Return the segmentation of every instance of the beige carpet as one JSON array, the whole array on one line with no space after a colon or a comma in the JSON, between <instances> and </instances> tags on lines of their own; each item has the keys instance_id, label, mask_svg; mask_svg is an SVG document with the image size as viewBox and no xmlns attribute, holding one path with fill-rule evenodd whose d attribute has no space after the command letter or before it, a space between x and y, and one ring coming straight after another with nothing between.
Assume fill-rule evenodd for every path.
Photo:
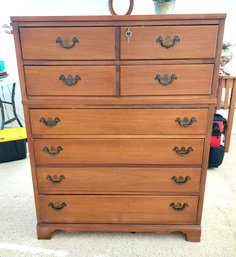
<instances>
[{"instance_id":1,"label":"beige carpet","mask_svg":"<svg viewBox=\"0 0 236 257\"><path fill-rule=\"evenodd\" d=\"M196 243L186 242L181 234L161 235L150 233L140 233L136 234L124 233L79 233L75 234L57 233L53 236L51 240L36 240L36 224L31 177L28 159L8 163L0 164L0 256L3 257L27 256L31 257L36 256L67 256L90 257L164 257L168 256L175 257L185 256L198 257L236 257L236 135L231 142L231 148L229 153L225 157L223 165L220 168L208 171L207 185L202 225L203 229L201 243Z\"/></svg>"}]
</instances>

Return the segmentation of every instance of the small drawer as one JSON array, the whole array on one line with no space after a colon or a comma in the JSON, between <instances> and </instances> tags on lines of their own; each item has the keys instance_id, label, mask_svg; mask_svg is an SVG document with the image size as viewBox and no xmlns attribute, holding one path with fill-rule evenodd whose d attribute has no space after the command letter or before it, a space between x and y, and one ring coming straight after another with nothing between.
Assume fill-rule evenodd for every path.
<instances>
[{"instance_id":1,"label":"small drawer","mask_svg":"<svg viewBox=\"0 0 236 257\"><path fill-rule=\"evenodd\" d=\"M194 224L196 221L198 197L192 196L121 196L73 196L51 195L39 195L39 201L41 222L62 223L120 223L147 224Z\"/></svg>"},{"instance_id":2,"label":"small drawer","mask_svg":"<svg viewBox=\"0 0 236 257\"><path fill-rule=\"evenodd\" d=\"M115 95L115 68L111 66L49 66L26 66L25 71L27 94L31 96L88 96Z\"/></svg>"},{"instance_id":3,"label":"small drawer","mask_svg":"<svg viewBox=\"0 0 236 257\"><path fill-rule=\"evenodd\" d=\"M209 95L211 92L211 86L214 66L210 64L204 65L205 64L197 65L154 65L132 66L121 66L121 95L189 95Z\"/></svg>"},{"instance_id":4,"label":"small drawer","mask_svg":"<svg viewBox=\"0 0 236 257\"><path fill-rule=\"evenodd\" d=\"M175 59L198 58L214 58L215 56L217 34L218 32L218 26L210 25L208 26L205 25L201 26L153 26L131 27L130 28L126 27L121 28L121 59Z\"/></svg>"},{"instance_id":5,"label":"small drawer","mask_svg":"<svg viewBox=\"0 0 236 257\"><path fill-rule=\"evenodd\" d=\"M64 167L66 168L41 167L43 168L37 168L37 177L39 193L44 194L109 194L149 193L168 192L176 193L181 192L199 192L201 169L199 168L138 168L106 167L72 168Z\"/></svg>"},{"instance_id":6,"label":"small drawer","mask_svg":"<svg viewBox=\"0 0 236 257\"><path fill-rule=\"evenodd\" d=\"M68 27L48 28L20 28L20 33L23 59L28 60L36 59L43 60L84 60L101 59L108 60L115 59L115 28L109 27L98 27L94 28L90 27L88 28Z\"/></svg>"},{"instance_id":7,"label":"small drawer","mask_svg":"<svg viewBox=\"0 0 236 257\"><path fill-rule=\"evenodd\" d=\"M200 165L202 162L204 139L34 139L34 147L36 164L107 164L158 164L189 164L193 165L196 164Z\"/></svg>"},{"instance_id":8,"label":"small drawer","mask_svg":"<svg viewBox=\"0 0 236 257\"><path fill-rule=\"evenodd\" d=\"M184 134L188 135L205 134L208 120L208 109L76 109L72 110L64 109L31 109L30 114L32 133L35 135L44 135L48 134L53 135L130 135L157 135Z\"/></svg>"}]
</instances>

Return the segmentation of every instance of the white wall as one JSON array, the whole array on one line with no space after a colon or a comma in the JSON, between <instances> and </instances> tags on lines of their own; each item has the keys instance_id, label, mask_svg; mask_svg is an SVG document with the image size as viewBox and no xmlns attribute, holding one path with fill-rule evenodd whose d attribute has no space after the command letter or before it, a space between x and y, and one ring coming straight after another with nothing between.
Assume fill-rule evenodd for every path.
<instances>
[{"instance_id":1,"label":"white wall","mask_svg":"<svg viewBox=\"0 0 236 257\"><path fill-rule=\"evenodd\" d=\"M109 15L110 13L108 7L108 0L39 0L8 0L6 5L4 5L0 18L0 24L9 23L10 21L10 16L14 16L55 15ZM236 35L235 31L236 17L236 0L176 0L175 13L227 13L227 17L224 38L224 42L228 42L236 44ZM13 38L11 35L4 34L0 27L0 59L5 60L7 69L11 73L16 73L17 71ZM152 0L135 0L135 4L133 14L154 14L154 9ZM118 14L125 13L129 4L129 0L114 0L114 6ZM231 72L236 74L236 47L233 47L234 57L227 67ZM18 109L21 116L23 116L20 106L20 94L18 90L17 97ZM236 134L236 120L232 131Z\"/></svg>"}]
</instances>

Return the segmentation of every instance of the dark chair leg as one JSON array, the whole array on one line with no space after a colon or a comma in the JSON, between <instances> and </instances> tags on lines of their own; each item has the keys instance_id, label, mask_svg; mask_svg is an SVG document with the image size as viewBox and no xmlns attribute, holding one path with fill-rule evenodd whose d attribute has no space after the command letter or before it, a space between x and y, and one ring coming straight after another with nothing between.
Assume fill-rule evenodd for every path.
<instances>
[{"instance_id":1,"label":"dark chair leg","mask_svg":"<svg viewBox=\"0 0 236 257\"><path fill-rule=\"evenodd\" d=\"M14 116L18 123L20 127L24 127L23 126L18 117L16 112L15 101L15 89L16 83L13 83L11 98L13 108L13 112Z\"/></svg>"},{"instance_id":2,"label":"dark chair leg","mask_svg":"<svg viewBox=\"0 0 236 257\"><path fill-rule=\"evenodd\" d=\"M0 99L0 104L1 118L1 123L0 128L1 130L4 129L5 117L4 113L4 109L3 104L1 98Z\"/></svg>"}]
</instances>

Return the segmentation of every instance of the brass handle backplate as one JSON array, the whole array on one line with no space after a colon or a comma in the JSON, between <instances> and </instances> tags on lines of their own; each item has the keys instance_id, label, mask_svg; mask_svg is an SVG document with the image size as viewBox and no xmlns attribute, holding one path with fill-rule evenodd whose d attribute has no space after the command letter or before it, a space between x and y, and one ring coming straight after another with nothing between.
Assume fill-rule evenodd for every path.
<instances>
[{"instance_id":1,"label":"brass handle backplate","mask_svg":"<svg viewBox=\"0 0 236 257\"><path fill-rule=\"evenodd\" d=\"M191 180L191 177L190 176L186 176L185 179L183 176L179 176L178 179L176 176L172 176L171 180L172 180L177 184L186 184L187 182L187 181Z\"/></svg>"},{"instance_id":2,"label":"brass handle backplate","mask_svg":"<svg viewBox=\"0 0 236 257\"><path fill-rule=\"evenodd\" d=\"M55 175L51 176L49 175L45 178L48 180L52 182L53 183L58 183L62 182L63 178L64 180L65 178L62 174L61 176Z\"/></svg>"},{"instance_id":3,"label":"brass handle backplate","mask_svg":"<svg viewBox=\"0 0 236 257\"><path fill-rule=\"evenodd\" d=\"M158 74L157 74L154 79L154 80L158 80L159 83L165 86L172 84L173 81L176 80L177 80L177 78L176 74L173 74L170 76L166 74L165 74L162 76Z\"/></svg>"},{"instance_id":4,"label":"brass handle backplate","mask_svg":"<svg viewBox=\"0 0 236 257\"><path fill-rule=\"evenodd\" d=\"M188 207L190 206L186 203L181 203L179 202L176 204L173 202L168 206L171 207L175 210L178 211L182 211L187 207Z\"/></svg>"},{"instance_id":5,"label":"brass handle backplate","mask_svg":"<svg viewBox=\"0 0 236 257\"><path fill-rule=\"evenodd\" d=\"M59 146L56 148L52 146L50 148L46 147L42 148L44 149L42 150L51 156L55 156L58 155L62 150L63 152L63 148L60 146Z\"/></svg>"},{"instance_id":6,"label":"brass handle backplate","mask_svg":"<svg viewBox=\"0 0 236 257\"><path fill-rule=\"evenodd\" d=\"M76 43L79 43L79 40L75 37L72 38L71 43L70 40L67 38L66 37L63 41L61 37L57 37L56 42L57 43L59 43L62 48L66 49L70 49L74 47Z\"/></svg>"},{"instance_id":7,"label":"brass handle backplate","mask_svg":"<svg viewBox=\"0 0 236 257\"><path fill-rule=\"evenodd\" d=\"M161 46L166 48L168 49L172 47L178 42L180 42L180 40L179 36L175 35L172 41L170 37L171 36L166 36L165 40L164 38L163 40L162 36L159 36L156 40L156 42L160 44Z\"/></svg>"},{"instance_id":8,"label":"brass handle backplate","mask_svg":"<svg viewBox=\"0 0 236 257\"><path fill-rule=\"evenodd\" d=\"M49 202L48 206L57 211L59 211L63 209L63 208L67 206L65 202L60 202L62 203L56 202L55 203Z\"/></svg>"},{"instance_id":9,"label":"brass handle backplate","mask_svg":"<svg viewBox=\"0 0 236 257\"><path fill-rule=\"evenodd\" d=\"M47 118L47 120L43 117L41 117L39 121L44 124L44 125L48 127L52 127L56 126L59 121L60 123L60 119L57 117L53 119L51 117Z\"/></svg>"},{"instance_id":10,"label":"brass handle backplate","mask_svg":"<svg viewBox=\"0 0 236 257\"><path fill-rule=\"evenodd\" d=\"M59 80L62 80L65 85L70 86L76 85L78 82L79 80L80 82L81 78L79 75L76 75L73 79L73 76L72 75L68 75L67 78L63 75L60 75L59 78Z\"/></svg>"},{"instance_id":11,"label":"brass handle backplate","mask_svg":"<svg viewBox=\"0 0 236 257\"><path fill-rule=\"evenodd\" d=\"M189 117L185 117L182 119L179 117L174 121L178 122L178 123L180 126L185 128L190 126L195 122L197 122L197 119L194 117L193 117L190 119L187 118Z\"/></svg>"},{"instance_id":12,"label":"brass handle backplate","mask_svg":"<svg viewBox=\"0 0 236 257\"><path fill-rule=\"evenodd\" d=\"M173 148L173 152L174 150L178 155L183 157L187 155L192 151L193 151L193 148L192 147L188 147L187 150L185 147L181 147L180 150L177 146Z\"/></svg>"}]
</instances>

